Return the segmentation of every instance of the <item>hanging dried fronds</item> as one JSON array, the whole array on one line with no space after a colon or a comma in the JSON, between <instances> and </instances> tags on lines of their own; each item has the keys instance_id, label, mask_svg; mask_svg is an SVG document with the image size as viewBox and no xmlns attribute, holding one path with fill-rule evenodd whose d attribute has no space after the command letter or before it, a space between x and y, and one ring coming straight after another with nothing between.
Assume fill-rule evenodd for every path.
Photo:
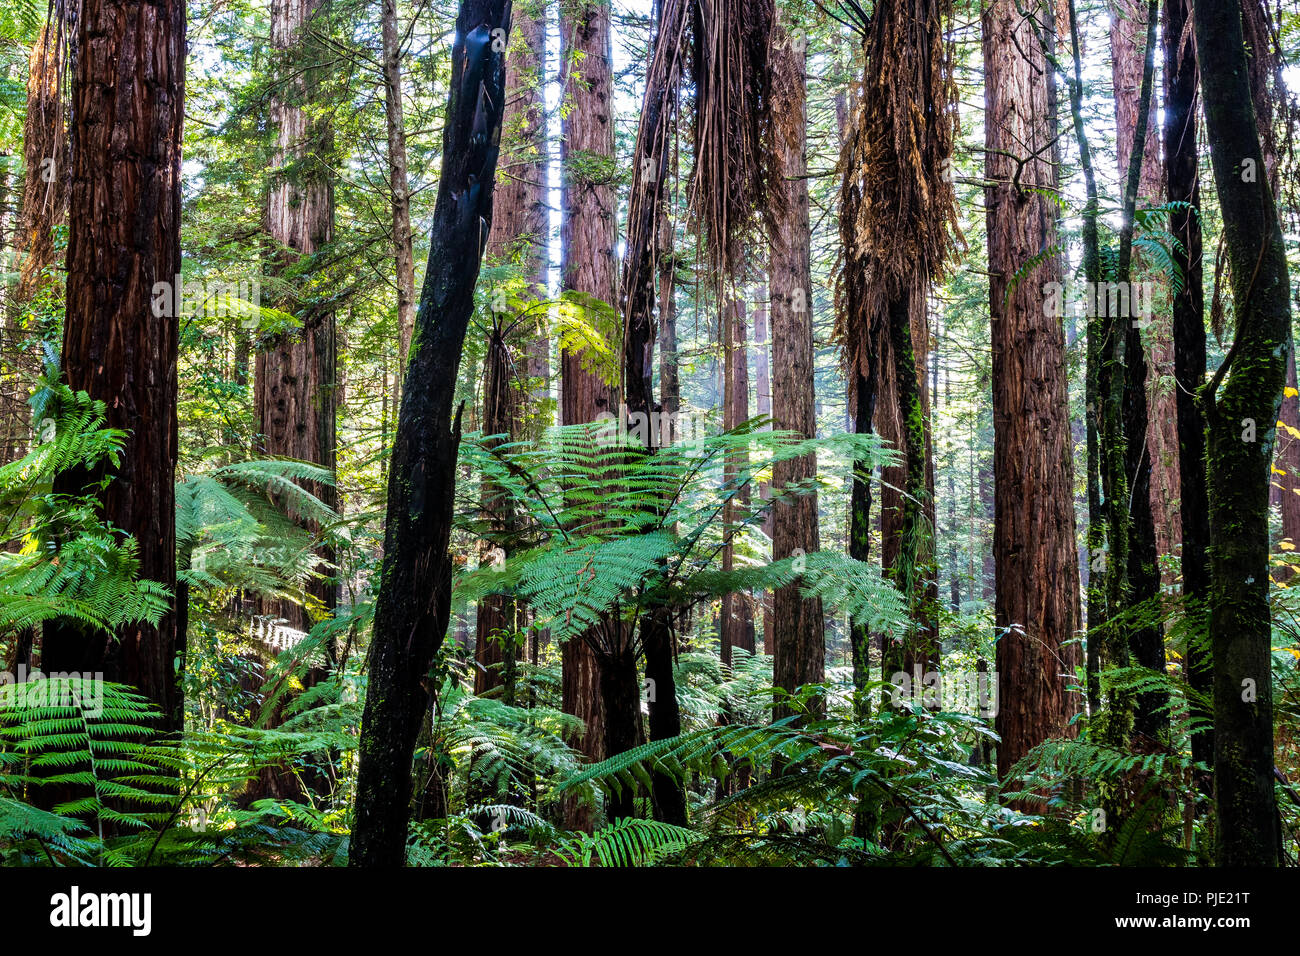
<instances>
[{"instance_id":1,"label":"hanging dried fronds","mask_svg":"<svg viewBox=\"0 0 1300 956\"><path fill-rule=\"evenodd\" d=\"M628 201L627 234L622 283L625 371L624 390L630 411L649 412L653 406L652 357L655 335L653 316L655 300L654 282L667 238L661 234L668 222L663 208L672 136L675 131L687 33L693 6L692 0L663 0L651 62L647 71L646 88L633 157L632 183Z\"/></svg>"},{"instance_id":2,"label":"hanging dried fronds","mask_svg":"<svg viewBox=\"0 0 1300 956\"><path fill-rule=\"evenodd\" d=\"M951 19L951 0L881 0L866 27L866 63L855 115L841 155L840 231L844 243L837 285L837 329L849 367L868 375L870 331L884 321L891 303L909 294L925 295L931 282L940 277L957 228L950 160L958 125L951 47L943 38L944 24ZM852 8L845 7L845 16L858 19Z\"/></svg>"},{"instance_id":3,"label":"hanging dried fronds","mask_svg":"<svg viewBox=\"0 0 1300 956\"><path fill-rule=\"evenodd\" d=\"M756 212L767 203L769 152L764 149L763 126L769 74L767 59L773 15L773 0L697 0L695 12L692 72L696 96L694 133L695 167L690 197L691 211L706 240L710 264L719 277L732 274L739 241L756 220Z\"/></svg>"}]
</instances>

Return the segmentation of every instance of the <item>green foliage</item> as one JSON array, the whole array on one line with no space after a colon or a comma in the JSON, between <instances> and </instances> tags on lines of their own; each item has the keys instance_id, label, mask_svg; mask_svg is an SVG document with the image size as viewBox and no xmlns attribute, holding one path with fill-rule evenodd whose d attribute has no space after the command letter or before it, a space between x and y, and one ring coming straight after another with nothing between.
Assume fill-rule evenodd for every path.
<instances>
[{"instance_id":1,"label":"green foliage","mask_svg":"<svg viewBox=\"0 0 1300 956\"><path fill-rule=\"evenodd\" d=\"M105 828L131 834L162 824L177 799L177 780L168 773L164 750L151 742L153 721L159 716L147 701L130 689L91 678L46 677L0 687L0 787L6 795L5 856L27 861L43 854L51 863L117 865L134 862L130 849L136 845L128 839L125 846L103 837ZM16 802L52 802L51 812L20 807Z\"/></svg>"},{"instance_id":2,"label":"green foliage","mask_svg":"<svg viewBox=\"0 0 1300 956\"><path fill-rule=\"evenodd\" d=\"M118 465L123 433L103 427L104 405L60 385L49 388L51 417L41 420L38 431L39 442L25 457L0 467L0 513L7 516L0 530L0 635L15 633L55 618L73 619L108 632L134 621L156 623L167 608L167 589L153 581L137 580L139 565L135 541L103 520L97 499L90 495L55 494L52 485L57 475L71 473L87 478L90 492L103 480L93 477Z\"/></svg>"},{"instance_id":3,"label":"green foliage","mask_svg":"<svg viewBox=\"0 0 1300 956\"><path fill-rule=\"evenodd\" d=\"M870 464L890 459L874 435L842 435L833 440L809 441L781 432L760 431L758 420L741 428L645 453L621 442L609 422L549 429L540 446L490 445L470 437L463 455L530 520L525 549L507 541L508 560L465 572L456 581L457 601L476 600L487 594L511 594L526 600L557 640L565 640L616 613L635 621L641 608L684 607L734 592L767 590L799 582L806 594L880 631L893 631L906 626L904 601L873 565L830 551L767 562L745 540L758 530L766 506L817 489L817 484L789 484L767 500L744 506L741 493L778 462L808 454L830 445ZM727 540L752 557L723 572L716 559ZM730 481L722 481L723 464L743 453L746 463ZM729 502L739 513L732 530L724 532L718 517Z\"/></svg>"}]
</instances>

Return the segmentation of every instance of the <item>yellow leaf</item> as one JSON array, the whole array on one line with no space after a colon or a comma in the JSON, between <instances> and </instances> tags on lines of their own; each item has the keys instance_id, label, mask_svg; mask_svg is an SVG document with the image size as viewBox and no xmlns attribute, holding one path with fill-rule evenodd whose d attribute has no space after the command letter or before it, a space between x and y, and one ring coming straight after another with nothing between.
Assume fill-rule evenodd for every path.
<instances>
[{"instance_id":1,"label":"yellow leaf","mask_svg":"<svg viewBox=\"0 0 1300 956\"><path fill-rule=\"evenodd\" d=\"M1284 388L1284 395L1287 397L1296 397L1300 396L1300 391L1295 388L1289 386Z\"/></svg>"}]
</instances>

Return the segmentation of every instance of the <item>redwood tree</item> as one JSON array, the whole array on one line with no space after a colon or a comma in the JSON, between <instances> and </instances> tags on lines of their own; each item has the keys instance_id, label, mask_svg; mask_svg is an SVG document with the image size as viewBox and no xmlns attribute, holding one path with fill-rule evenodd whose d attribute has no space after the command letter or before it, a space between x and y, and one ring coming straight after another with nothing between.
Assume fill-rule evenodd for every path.
<instances>
[{"instance_id":1,"label":"redwood tree","mask_svg":"<svg viewBox=\"0 0 1300 956\"><path fill-rule=\"evenodd\" d=\"M810 438L816 435L814 392L809 207L806 150L806 51L800 35L774 24L769 58L771 81L769 104L777 181L770 186L775 195L768 217L770 315L772 335L772 427ZM823 682L825 675L824 619L821 599L802 597L800 581L776 589L773 595L773 634L764 637L772 646L775 687L789 693L803 685ZM803 494L781 498L772 508L772 559L779 560L820 549L816 494ZM778 492L791 483L808 481L816 476L816 457L811 455L776 462L773 468L773 489ZM789 715L789 709L778 703L777 715Z\"/></svg>"},{"instance_id":2,"label":"redwood tree","mask_svg":"<svg viewBox=\"0 0 1300 956\"><path fill-rule=\"evenodd\" d=\"M65 324L62 351L63 376L68 385L106 403L106 425L128 431L119 468L98 494L105 519L136 538L142 576L177 592L175 553L175 492L178 321L173 306L180 266L181 166L186 25L184 3L173 0L84 0L77 25L78 48L73 81L70 216ZM132 624L113 635L89 631L66 619L48 622L43 636L42 665L46 671L103 672L106 679L132 684L162 710L164 730L180 730L185 715L175 659L184 653L185 616L183 592L158 625ZM78 470L56 478L55 492L74 495L101 476Z\"/></svg>"},{"instance_id":3,"label":"redwood tree","mask_svg":"<svg viewBox=\"0 0 1300 956\"><path fill-rule=\"evenodd\" d=\"M277 137L265 215L276 303L301 321L301 328L279 333L256 355L254 400L263 454L305 460L333 470L336 459L335 384L336 360L336 326L332 304L298 294L292 269L332 240L334 225L333 177L329 161L333 145L332 129L326 120L310 119L306 103L319 98L320 68L313 64L305 68L285 66L271 102L271 122ZM312 33L323 28L320 22L329 0L272 0L270 43L287 65L290 56L323 48ZM329 548L320 548L319 576L307 589L317 603L317 613L333 609L337 589L331 581L333 554ZM292 627L309 631L313 620L306 606L280 601L262 602L262 613L287 620ZM312 482L307 489L330 507L338 506L335 487Z\"/></svg>"},{"instance_id":4,"label":"redwood tree","mask_svg":"<svg viewBox=\"0 0 1300 956\"><path fill-rule=\"evenodd\" d=\"M1035 745L1050 737L1068 735L1076 703L1067 688L1072 683L1074 654L1069 644L1078 623L1079 571L1076 559L1073 496L1073 452L1068 415L1064 333L1060 321L1044 308L1044 286L1060 279L1059 257L1040 254L1056 242L1056 208L1047 195L1056 191L1057 175L1051 160L1053 79L1032 24L1012 0L994 0L982 13L986 81L985 158L994 416L994 556L996 567L995 625L1000 702L995 725L999 734L998 771L1002 776ZM1014 284L1012 280L1034 256L1038 263Z\"/></svg>"}]
</instances>

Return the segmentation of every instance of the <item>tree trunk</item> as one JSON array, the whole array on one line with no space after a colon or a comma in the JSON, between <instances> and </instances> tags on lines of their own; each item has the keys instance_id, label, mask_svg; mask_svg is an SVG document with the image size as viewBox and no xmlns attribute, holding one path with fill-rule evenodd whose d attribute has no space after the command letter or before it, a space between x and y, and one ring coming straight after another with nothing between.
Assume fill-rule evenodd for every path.
<instances>
[{"instance_id":1,"label":"tree trunk","mask_svg":"<svg viewBox=\"0 0 1300 956\"><path fill-rule=\"evenodd\" d=\"M333 471L336 459L336 364L335 315L328 302L305 301L291 291L277 306L301 319L302 328L279 334L256 357L254 397L263 454L313 462ZM328 161L334 134L326 121L309 121L306 109L298 103L317 96L318 77L312 69L294 79L271 102L271 123L278 132L265 220L271 244L271 270L279 274L332 241L334 224L333 183ZM320 547L319 577L308 585L309 602L316 605L314 617L307 607L284 601L263 601L260 613L287 621L289 626L306 632L320 614L331 612L336 602L337 588L332 582L333 549ZM322 15L328 0L273 0L270 43L279 52L318 46L306 35L316 18ZM311 482L306 489L332 508L338 505L335 486Z\"/></svg>"},{"instance_id":2,"label":"tree trunk","mask_svg":"<svg viewBox=\"0 0 1300 956\"><path fill-rule=\"evenodd\" d=\"M396 270L399 343L398 371L394 379L393 405L400 408L400 388L409 355L410 342L415 318L415 296L414 289L415 261L410 219L410 193L402 95L401 53L395 0L381 0L383 70L392 226Z\"/></svg>"},{"instance_id":3,"label":"tree trunk","mask_svg":"<svg viewBox=\"0 0 1300 956\"><path fill-rule=\"evenodd\" d=\"M772 412L772 393L770 363L771 348L767 301L760 300L754 312L753 346L755 370L755 393L756 413L760 418L769 419ZM759 596L762 618L762 630L765 655L772 655L773 648L772 593L765 591ZM763 520L763 532L770 539L772 532L772 514L769 509ZM760 497L766 501L770 496L770 482L761 480L758 490ZM763 425L763 430L770 430L770 423Z\"/></svg>"},{"instance_id":4,"label":"tree trunk","mask_svg":"<svg viewBox=\"0 0 1300 956\"><path fill-rule=\"evenodd\" d=\"M60 23L47 23L39 34L29 60L22 156L26 170L14 246L21 263L20 278L7 304L0 329L0 359L5 366L0 376L0 465L14 461L27 453L31 434L31 411L26 401L43 366L36 323L24 320L25 307L42 289L51 285L47 270L55 261L53 228L64 221L66 214L69 159L63 103L59 94L59 60L65 40Z\"/></svg>"},{"instance_id":5,"label":"tree trunk","mask_svg":"<svg viewBox=\"0 0 1300 956\"><path fill-rule=\"evenodd\" d=\"M1011 289L1009 280L1025 262L1056 242L1055 206L1037 190L1055 191L1058 180L1048 152L1052 136L1049 112L1051 74L1031 25L1010 0L996 0L983 12L983 44L986 73L986 194L989 256L995 450L994 463L995 512L993 549L996 568L995 620L999 703L995 726L1000 736L997 771L1003 776L1033 747L1049 737L1069 736L1076 702L1067 688L1074 681L1072 640L1078 620L1079 571L1075 557L1072 452L1068 412L1064 338L1059 319L1044 313L1044 285L1061 279L1059 258L1051 254Z\"/></svg>"},{"instance_id":6,"label":"tree trunk","mask_svg":"<svg viewBox=\"0 0 1300 956\"><path fill-rule=\"evenodd\" d=\"M1270 642L1268 505L1271 451L1286 376L1286 352L1291 343L1288 271L1276 207L1264 173L1264 158L1254 124L1239 5L1235 0L1199 0L1194 15L1207 135L1222 213L1236 315L1236 336L1226 359L1202 394L1207 422L1211 541L1210 634L1214 666L1215 773L1218 845L1215 861L1221 866L1276 866L1281 849L1273 781L1273 725Z\"/></svg>"},{"instance_id":7,"label":"tree trunk","mask_svg":"<svg viewBox=\"0 0 1300 956\"><path fill-rule=\"evenodd\" d=\"M1259 0L1241 0L1242 26L1247 48L1248 73L1265 172L1274 197L1280 195L1279 145L1275 124L1277 105L1289 103L1282 66L1283 62L1269 8ZM1274 466L1280 473L1273 476L1272 499L1281 512L1281 538L1300 546L1300 443L1285 428L1278 432ZM1280 421L1291 428L1300 429L1300 396L1285 394L1282 403ZM1288 386L1296 388L1295 358L1293 353L1288 359ZM1277 567L1273 574L1280 580L1289 581L1294 573L1288 567Z\"/></svg>"},{"instance_id":8,"label":"tree trunk","mask_svg":"<svg viewBox=\"0 0 1300 956\"><path fill-rule=\"evenodd\" d=\"M1167 200L1189 204L1191 208L1171 208L1169 228L1185 251L1174 250L1174 263L1186 280L1172 303L1172 327L1175 367L1180 480L1181 558L1185 612L1202 625L1191 629L1193 634L1203 634L1205 608L1209 595L1209 506L1206 488L1205 419L1196 395L1206 378L1206 340L1203 307L1203 277L1196 120L1197 68L1193 44L1182 42L1183 33L1190 26L1191 0L1167 0L1163 10L1165 110L1164 144L1167 175ZM1193 689L1209 697L1213 682L1210 655L1191 640L1186 651L1187 677ZM1214 734L1211 726L1191 735L1192 759L1208 766L1213 762ZM1192 713L1203 721L1211 721L1209 709L1193 705Z\"/></svg>"},{"instance_id":9,"label":"tree trunk","mask_svg":"<svg viewBox=\"0 0 1300 956\"><path fill-rule=\"evenodd\" d=\"M499 262L520 261L532 298L545 298L547 273L546 151L542 95L545 59L545 21L521 9L513 24L514 36L507 50L507 89L502 133L503 155L487 252L490 260ZM483 393L483 434L508 436L509 442L524 438L526 423L537 411L530 408L532 365L537 340L546 341L526 318L500 315L490 333ZM481 695L503 685L507 666L523 652L522 643L510 645L524 625L525 609L519 602L493 594L480 602L476 622L475 694ZM505 494L485 484L483 495L487 522L494 532L500 559L506 556L503 539L518 530L519 522ZM505 686L506 700L513 702L513 686Z\"/></svg>"},{"instance_id":10,"label":"tree trunk","mask_svg":"<svg viewBox=\"0 0 1300 956\"><path fill-rule=\"evenodd\" d=\"M474 693L480 697L503 686L511 698L514 690L505 683L505 665L517 657L521 648L514 640L522 625L522 606L510 596L493 594L479 601L476 619ZM499 322L489 332L483 393L483 433L487 436L507 436L491 443L511 442L519 437L526 396L512 373L513 362ZM519 521L507 492L485 480L482 488L483 518L492 535L481 543L480 563L485 565L506 559L507 539L518 531Z\"/></svg>"},{"instance_id":11,"label":"tree trunk","mask_svg":"<svg viewBox=\"0 0 1300 956\"><path fill-rule=\"evenodd\" d=\"M142 578L159 582L178 596L157 627L132 624L115 635L92 633L66 619L46 623L41 666L47 671L102 672L106 680L130 683L162 710L162 730L181 730L185 713L175 658L184 655L184 600L176 581L174 488L177 441L176 422L178 321L168 307L180 269L181 161L185 51L185 8L176 0L154 3L84 0L78 25L78 55L75 67L69 207L79 212L70 220L66 317L62 353L66 384L106 403L107 426L127 431L120 467L99 494L105 520L136 538ZM77 494L98 477L79 470L56 478L55 493Z\"/></svg>"},{"instance_id":12,"label":"tree trunk","mask_svg":"<svg viewBox=\"0 0 1300 956\"><path fill-rule=\"evenodd\" d=\"M609 7L607 0L597 0L565 10L560 23L564 89L569 109L563 120L561 144L561 288L586 293L612 305L617 303L616 240L616 195L612 183L596 165L601 160L613 162L614 142ZM603 759L607 716L602 699L603 684L596 652L586 638L572 638L562 645L562 708L585 722L585 735L573 744L591 761ZM580 356L566 351L561 356L561 423L566 425L595 421L602 416L616 416L619 411L618 391L581 367ZM565 805L565 827L591 830L591 817L572 800Z\"/></svg>"},{"instance_id":13,"label":"tree trunk","mask_svg":"<svg viewBox=\"0 0 1300 956\"><path fill-rule=\"evenodd\" d=\"M1144 321L1130 312L1113 317L1115 330L1124 330L1122 422L1125 454L1125 474L1132 483L1126 500L1116 501L1118 508L1129 508L1126 580L1122 609L1145 606L1149 609L1159 600L1160 580L1152 491L1152 457L1148 450L1149 415L1147 363L1141 327ZM1122 289L1132 286L1134 270L1132 242L1134 210L1143 188L1142 175L1146 165L1145 146L1154 142L1150 136L1158 11L1156 0L1151 0L1142 19L1146 34L1134 129L1126 137L1132 146L1125 174L1123 215L1116 277ZM1166 667L1162 622L1148 613L1129 626L1128 650L1134 663L1163 675ZM1164 708L1168 697L1159 691L1137 695L1133 729L1140 749L1152 748L1169 723ZM1147 188L1155 191L1157 186L1148 182ZM1121 141L1125 129L1121 122Z\"/></svg>"},{"instance_id":14,"label":"tree trunk","mask_svg":"<svg viewBox=\"0 0 1300 956\"><path fill-rule=\"evenodd\" d=\"M816 436L813 366L809 207L806 154L805 50L791 41L784 27L774 26L770 56L771 94L769 103L776 152L775 165L782 179L774 185L782 194L768 217L769 277L773 342L772 416L774 428L809 438ZM824 620L820 598L806 599L800 595L801 582L796 581L773 592L772 636L775 687L788 694L802 685L824 682ZM772 510L772 557L774 561L820 549L816 494L804 494L776 502ZM816 458L812 455L777 463L773 469L773 489L779 494L787 484L810 480L816 475ZM776 716L788 716L791 709L778 702Z\"/></svg>"},{"instance_id":15,"label":"tree trunk","mask_svg":"<svg viewBox=\"0 0 1300 956\"><path fill-rule=\"evenodd\" d=\"M726 394L724 400L724 429L734 429L749 419L748 400L748 377L744 302L734 299L725 306L723 317L724 382ZM739 647L752 653L755 647L753 611L747 594L730 592L722 596L720 625L721 655L724 664L731 666L733 647ZM730 501L723 506L723 534L726 541L721 555L724 573L734 570L734 544L731 539L734 534L738 508L747 508L751 499L747 485ZM748 465L747 456L743 452L729 458L724 467L724 487L731 489L741 473Z\"/></svg>"},{"instance_id":16,"label":"tree trunk","mask_svg":"<svg viewBox=\"0 0 1300 956\"><path fill-rule=\"evenodd\" d=\"M334 471L336 459L336 382L337 350L335 316L329 305L301 299L291 287L276 304L302 321L302 328L280 333L255 355L254 401L262 454L313 462ZM327 122L309 121L303 101L312 102L319 88L318 68L311 67L284 82L271 103L271 123L278 132L265 218L271 273L283 274L305 257L311 257L332 240L334 224L333 182L328 163L334 136ZM321 616L331 613L337 601L332 549L323 545L317 548L319 577L307 582L305 602L261 599L256 613L306 633ZM310 34L327 8L328 0L272 0L270 42L277 51L302 53L320 49ZM298 777L290 771L270 768L244 792L247 801L266 797L302 799ZM307 482L306 489L332 509L338 506L338 490L331 484ZM304 675L303 683L309 687L326 678L328 670L314 665ZM269 727L283 723L282 705L264 719Z\"/></svg>"},{"instance_id":17,"label":"tree trunk","mask_svg":"<svg viewBox=\"0 0 1300 956\"><path fill-rule=\"evenodd\" d=\"M1147 353L1146 401L1149 412L1143 431L1149 462L1149 497L1156 554L1174 555L1180 541L1180 515L1168 505L1180 498L1175 391L1159 383L1169 380L1174 372L1171 315L1160 311L1151 315L1142 337ZM1136 126L1144 64L1147 6L1144 0L1115 0L1118 15L1111 17L1112 75L1115 93L1118 166L1121 176L1127 173ZM1157 103L1151 96L1137 197L1145 204L1159 205L1164 180ZM1139 280L1155 282L1158 277L1144 263L1134 270ZM1171 576L1164 584L1174 583Z\"/></svg>"},{"instance_id":18,"label":"tree trunk","mask_svg":"<svg viewBox=\"0 0 1300 956\"><path fill-rule=\"evenodd\" d=\"M452 562L449 551L461 415L452 408L466 329L474 309L474 289L492 210L492 185L496 171L505 88L505 55L493 48L493 30L509 30L509 6L506 0L463 0L457 19L439 184L428 259L389 476L387 518L369 661L369 683L362 722L356 811L349 861L354 866L400 866L404 861L412 788L412 754L431 696L426 677L449 622Z\"/></svg>"},{"instance_id":19,"label":"tree trunk","mask_svg":"<svg viewBox=\"0 0 1300 956\"><path fill-rule=\"evenodd\" d=\"M661 6L638 129L628 213L622 308L624 333L624 380L626 384L628 435L644 438L645 448L629 448L629 454L651 454L672 438L671 420L666 434L654 400L653 375L655 280L664 276L658 257L672 252L664 200L672 134L676 125L678 92L682 71L683 43L691 6L683 0L669 0ZM671 621L674 609L665 605L644 608L639 623L651 693L648 702L652 741L678 736L681 730L674 671L675 652ZM669 774L654 771L651 783L655 817L680 826L686 823L686 800L678 781ZM663 502L647 501L647 509L662 513ZM635 658L630 671L635 678Z\"/></svg>"}]
</instances>

